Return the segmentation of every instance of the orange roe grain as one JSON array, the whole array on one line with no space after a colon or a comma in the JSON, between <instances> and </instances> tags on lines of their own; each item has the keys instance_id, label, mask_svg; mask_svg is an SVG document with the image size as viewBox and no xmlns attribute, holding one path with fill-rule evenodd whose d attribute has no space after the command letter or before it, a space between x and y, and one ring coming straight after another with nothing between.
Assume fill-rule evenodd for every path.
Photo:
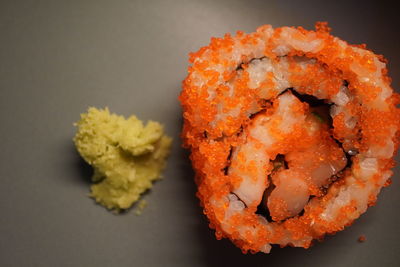
<instances>
[{"instance_id":1,"label":"orange roe grain","mask_svg":"<svg viewBox=\"0 0 400 267\"><path fill-rule=\"evenodd\" d=\"M365 235L360 235L358 238L358 242L362 243L365 242L367 241L365 240L367 240Z\"/></svg>"}]
</instances>

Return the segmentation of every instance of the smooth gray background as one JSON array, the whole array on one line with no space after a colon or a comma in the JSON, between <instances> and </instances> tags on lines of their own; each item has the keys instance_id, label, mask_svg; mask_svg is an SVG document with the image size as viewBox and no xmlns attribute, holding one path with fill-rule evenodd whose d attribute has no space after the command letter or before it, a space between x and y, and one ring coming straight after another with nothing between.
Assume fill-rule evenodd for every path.
<instances>
[{"instance_id":1,"label":"smooth gray background","mask_svg":"<svg viewBox=\"0 0 400 267\"><path fill-rule=\"evenodd\" d=\"M186 74L188 53L208 44L210 37L238 30L253 31L261 24L304 26L310 30L316 20L328 20L334 34L352 43L367 43L368 47L388 58L394 88L399 88L400 77L399 36L396 26L398 16L394 6L376 1L216 1L207 0L187 1L103 1L0 1L0 212L0 266L292 266L400 266L399 167L395 171L392 186L384 189L376 206L372 208L348 229L307 250L291 248L273 248L272 254L242 255L241 251L225 240L217 241L209 229L196 199L192 172L186 153L180 146L181 111L177 99L182 81ZM174 137L174 146L164 177L145 197L149 204L140 217L131 211L120 215L113 215L87 197L91 170L83 162L75 151L71 140L76 130L72 125L89 106L109 107L111 111L125 115L134 114L145 120L152 119L165 123L167 133ZM367 242L358 244L357 239L362 234L366 234Z\"/></svg>"}]
</instances>

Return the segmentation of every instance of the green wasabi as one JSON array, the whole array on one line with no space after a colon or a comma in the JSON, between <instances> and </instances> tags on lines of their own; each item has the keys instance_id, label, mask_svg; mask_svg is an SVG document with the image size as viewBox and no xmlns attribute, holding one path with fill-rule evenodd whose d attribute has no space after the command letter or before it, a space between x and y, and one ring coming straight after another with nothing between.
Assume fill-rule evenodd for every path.
<instances>
[{"instance_id":1,"label":"green wasabi","mask_svg":"<svg viewBox=\"0 0 400 267\"><path fill-rule=\"evenodd\" d=\"M81 114L81 119L75 124L78 128L74 141L76 148L85 161L94 168L90 196L106 208L118 211L131 207L139 198L141 194L152 187L152 182L161 178L161 172L166 164L166 159L170 150L172 139L164 135L163 126L157 122L149 121L146 125L134 116L127 118L110 113L107 107L103 110L90 107L87 113Z\"/></svg>"}]
</instances>

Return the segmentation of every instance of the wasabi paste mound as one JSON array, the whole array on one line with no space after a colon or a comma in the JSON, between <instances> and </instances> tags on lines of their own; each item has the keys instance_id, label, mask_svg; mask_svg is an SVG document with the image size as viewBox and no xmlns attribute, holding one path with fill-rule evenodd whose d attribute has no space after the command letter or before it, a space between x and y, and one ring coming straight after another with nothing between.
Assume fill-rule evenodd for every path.
<instances>
[{"instance_id":1,"label":"wasabi paste mound","mask_svg":"<svg viewBox=\"0 0 400 267\"><path fill-rule=\"evenodd\" d=\"M152 182L160 178L162 170L165 166L171 145L172 139L164 135L163 126L157 122L149 121L146 125L133 115L127 119L122 116L111 114L107 108L103 110L90 107L87 113L81 114L81 119L75 124L78 128L74 141L76 148L85 161L95 169L92 179L94 183L91 187L90 196L106 208L118 211L131 207L139 198L141 194L152 187Z\"/></svg>"}]
</instances>

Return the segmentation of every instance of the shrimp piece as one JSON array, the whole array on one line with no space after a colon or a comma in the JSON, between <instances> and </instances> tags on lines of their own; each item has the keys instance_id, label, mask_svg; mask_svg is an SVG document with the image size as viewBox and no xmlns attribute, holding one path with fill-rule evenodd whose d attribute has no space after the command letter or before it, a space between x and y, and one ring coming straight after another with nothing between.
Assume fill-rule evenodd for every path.
<instances>
[{"instance_id":1,"label":"shrimp piece","mask_svg":"<svg viewBox=\"0 0 400 267\"><path fill-rule=\"evenodd\" d=\"M308 186L303 177L302 179L302 174L295 170L287 169L288 170L283 170L276 173L274 179L276 187L272 192L268 199L267 204L271 216L274 221L284 220L285 219L299 214L304 207L308 203L309 197Z\"/></svg>"},{"instance_id":2,"label":"shrimp piece","mask_svg":"<svg viewBox=\"0 0 400 267\"><path fill-rule=\"evenodd\" d=\"M279 171L272 176L272 180L276 187L272 191L268 197L266 203L270 212L272 219L276 221L282 220L299 214L303 209L307 203L310 195L322 195L320 188L329 184L332 176L336 174L346 166L347 160L343 151L330 136L326 126L322 122L318 122L312 114L306 117L306 125L308 125L308 132L312 134L314 142L310 143L307 147L293 150L285 155L285 159L288 164L288 169Z\"/></svg>"},{"instance_id":3,"label":"shrimp piece","mask_svg":"<svg viewBox=\"0 0 400 267\"><path fill-rule=\"evenodd\" d=\"M232 162L229 171L229 175L232 177L238 177L241 181L239 187L234 190L234 193L238 195L241 200L249 206L254 205L255 207L259 203L263 193L268 186L268 181L267 176L270 169L269 156L264 150L257 149L257 143L247 142L240 147L234 150L232 156Z\"/></svg>"},{"instance_id":4,"label":"shrimp piece","mask_svg":"<svg viewBox=\"0 0 400 267\"><path fill-rule=\"evenodd\" d=\"M233 150L231 164L227 174L236 181L238 177L241 181L239 185L232 191L248 206L257 206L261 201L264 192L268 185L268 176L273 168L270 159L273 151L272 146L280 142L273 135L272 131L278 126L282 132L282 137L291 133L295 124L304 122L305 115L297 112L296 107L301 104L299 100L289 92L287 92L278 97L276 108L272 115L261 114L256 117L248 128L248 130L242 138L245 142Z\"/></svg>"},{"instance_id":5,"label":"shrimp piece","mask_svg":"<svg viewBox=\"0 0 400 267\"><path fill-rule=\"evenodd\" d=\"M315 189L323 186L327 186L331 177L343 169L347 165L347 160L343 151L334 140L330 137L328 132L321 132L319 138L318 142L303 150L293 151L286 154L285 159L287 161L289 168L292 168L304 173L308 174L310 187L314 188L313 195L319 195Z\"/></svg>"}]
</instances>

